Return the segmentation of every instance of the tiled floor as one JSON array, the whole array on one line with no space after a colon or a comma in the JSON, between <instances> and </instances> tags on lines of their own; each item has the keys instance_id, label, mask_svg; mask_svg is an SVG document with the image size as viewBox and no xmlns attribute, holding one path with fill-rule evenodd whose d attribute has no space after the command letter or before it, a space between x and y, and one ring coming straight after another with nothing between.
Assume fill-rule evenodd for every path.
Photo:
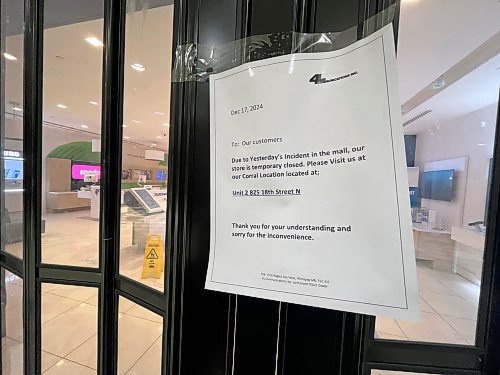
<instances>
[{"instance_id":1,"label":"tiled floor","mask_svg":"<svg viewBox=\"0 0 500 375\"><path fill-rule=\"evenodd\" d=\"M43 215L45 222L45 232L42 236L42 258L45 263L92 267L98 267L99 229L99 222L90 218L90 211L77 211L62 213L47 213ZM145 279L140 278L142 271L144 249L138 249L137 245L132 245L132 223L123 215L121 220L120 245L121 249L120 258L120 271L123 275L138 281L158 290L163 290L164 278L156 279L151 278ZM6 251L20 257L22 256L22 242L6 245Z\"/></svg>"},{"instance_id":2,"label":"tiled floor","mask_svg":"<svg viewBox=\"0 0 500 375\"><path fill-rule=\"evenodd\" d=\"M50 284L44 284L42 290L42 362L43 374L95 374L97 359L97 290L90 288ZM479 296L479 287L458 275L417 264L422 315L422 320L418 323L378 317L376 328L376 337L385 339L408 340L473 345ZM119 330L119 374L159 374L161 345L162 322L159 316L123 298L120 301ZM59 214L46 214L46 231L42 238L43 261L51 263L90 266L97 266L98 256L98 222L90 219L86 211ZM4 374L22 374L22 280L7 273L7 334L3 341ZM140 280L143 258L143 250L132 244L132 224L122 219L121 228L121 271L124 275L137 280L157 289L163 290L163 278ZM21 256L22 246L18 243L9 245L7 250ZM398 373L374 370L373 375L398 375Z\"/></svg>"},{"instance_id":3,"label":"tiled floor","mask_svg":"<svg viewBox=\"0 0 500 375\"><path fill-rule=\"evenodd\" d=\"M421 321L417 323L379 317L376 322L376 336L385 339L407 340L470 345L475 345L475 334L480 287L456 274L429 268L421 264L417 264L420 297L421 315Z\"/></svg>"},{"instance_id":4,"label":"tiled floor","mask_svg":"<svg viewBox=\"0 0 500 375\"><path fill-rule=\"evenodd\" d=\"M93 288L51 284L45 284L42 289L42 374L52 375L57 374L95 374L97 363L97 290ZM122 375L151 374L160 374L161 356L161 338L163 326L161 317L121 297L120 302L119 326L118 373ZM22 280L11 274L7 273L6 337L3 338L3 361L4 374L13 375L22 374Z\"/></svg>"}]
</instances>

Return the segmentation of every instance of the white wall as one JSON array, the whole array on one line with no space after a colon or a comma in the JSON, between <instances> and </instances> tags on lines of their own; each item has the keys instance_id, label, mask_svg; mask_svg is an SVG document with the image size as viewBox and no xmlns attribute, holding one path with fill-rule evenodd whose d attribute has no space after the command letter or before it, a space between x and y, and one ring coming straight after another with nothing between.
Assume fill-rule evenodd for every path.
<instances>
[{"instance_id":1,"label":"white wall","mask_svg":"<svg viewBox=\"0 0 500 375\"><path fill-rule=\"evenodd\" d=\"M416 166L420 166L422 171L425 164L434 161L463 157L468 157L468 168L464 202L460 198L453 201L450 205L458 205L463 204L463 217L458 217L443 222L444 229L448 229L454 225L464 225L473 221L483 220L487 190L489 161L492 156L495 131L497 106L495 104L455 119L441 123L424 132L417 135L416 150ZM442 204L441 210L447 210ZM447 217L447 213L442 213L442 216Z\"/></svg>"}]
</instances>

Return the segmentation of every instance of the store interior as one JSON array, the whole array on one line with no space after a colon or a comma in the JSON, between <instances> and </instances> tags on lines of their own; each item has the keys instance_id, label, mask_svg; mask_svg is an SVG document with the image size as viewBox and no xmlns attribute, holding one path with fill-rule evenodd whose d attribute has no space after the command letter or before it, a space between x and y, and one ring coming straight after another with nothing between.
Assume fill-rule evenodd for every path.
<instances>
[{"instance_id":1,"label":"store interior","mask_svg":"<svg viewBox=\"0 0 500 375\"><path fill-rule=\"evenodd\" d=\"M476 4L466 0L433 2L426 0L402 0L398 52L398 63L413 222L415 248L422 315L420 322L408 322L382 317L377 318L375 337L382 339L474 345L482 268L488 197L500 78L500 4L492 0ZM99 232L101 103L103 21L100 17L69 22L67 15L48 14L44 37L42 196L42 259L44 263L98 267ZM150 6L142 1L129 1L126 29L125 71L120 239L120 274L163 292L163 274L142 278L148 234L165 243L167 178L173 14L173 5ZM42 358L44 374L96 374L97 290L85 287L44 284L42 290ZM13 32L6 37L5 124L5 203L8 219L5 250L22 258L23 120L23 43L21 34ZM119 374L160 374L162 318L121 297L119 328ZM6 271L6 335L2 338L4 367L8 374L22 374L22 279ZM399 374L374 370L374 374ZM461 11L450 14L450 6Z\"/></svg>"}]
</instances>

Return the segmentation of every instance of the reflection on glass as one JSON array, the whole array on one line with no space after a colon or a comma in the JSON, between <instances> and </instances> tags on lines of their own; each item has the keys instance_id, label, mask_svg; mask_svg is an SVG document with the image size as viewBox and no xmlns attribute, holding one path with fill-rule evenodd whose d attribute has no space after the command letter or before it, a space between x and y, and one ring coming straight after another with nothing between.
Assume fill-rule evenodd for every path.
<instances>
[{"instance_id":1,"label":"reflection on glass","mask_svg":"<svg viewBox=\"0 0 500 375\"><path fill-rule=\"evenodd\" d=\"M42 373L51 375L60 374L97 374L97 306L98 290L94 288L55 284L42 284Z\"/></svg>"},{"instance_id":2,"label":"reflection on glass","mask_svg":"<svg viewBox=\"0 0 500 375\"><path fill-rule=\"evenodd\" d=\"M0 139L1 147L0 174L2 228L1 233L3 250L22 258L22 238L23 204L22 200L23 178L23 86L23 39L24 13L23 2L15 1L9 1L1 4L0 30L6 30L2 34L0 58L2 67L0 71L0 89L4 95L4 99L0 106Z\"/></svg>"},{"instance_id":3,"label":"reflection on glass","mask_svg":"<svg viewBox=\"0 0 500 375\"><path fill-rule=\"evenodd\" d=\"M44 29L43 128L42 183L42 260L46 263L63 264L98 267L100 180L101 82L103 47L103 1L89 3L82 7L77 7L70 1L47 0L45 4Z\"/></svg>"},{"instance_id":4,"label":"reflection on glass","mask_svg":"<svg viewBox=\"0 0 500 375\"><path fill-rule=\"evenodd\" d=\"M126 23L126 37L124 91L124 135L122 161L122 198L120 272L124 275L159 290L163 290L163 257L166 229L166 196L170 92L171 53L173 22L173 5L162 6L149 9L149 5L141 1L129 1ZM162 251L151 252L151 248L146 249L148 240L150 244L158 244Z\"/></svg>"},{"instance_id":5,"label":"reflection on glass","mask_svg":"<svg viewBox=\"0 0 500 375\"><path fill-rule=\"evenodd\" d=\"M161 374L161 362L163 321L162 317L120 296L119 303L118 340L118 374L145 374L152 375Z\"/></svg>"},{"instance_id":6,"label":"reflection on glass","mask_svg":"<svg viewBox=\"0 0 500 375\"><path fill-rule=\"evenodd\" d=\"M23 346L22 342L23 336L23 280L17 276L1 268L1 312L0 316L2 320L1 324L2 342L2 373L6 375L14 375L23 374Z\"/></svg>"},{"instance_id":7,"label":"reflection on glass","mask_svg":"<svg viewBox=\"0 0 500 375\"><path fill-rule=\"evenodd\" d=\"M398 49L398 60L410 191L409 196L412 212L414 244L419 286L419 296L422 315L420 322L411 322L378 317L376 323L376 338L470 345L475 345L477 317L482 272L489 191L491 184L491 164L497 114L498 88L500 72L495 70L500 64L500 26L498 22L498 10L495 4L483 4L478 7L468 6L452 14L442 5L423 2L402 2ZM421 17L443 17L445 14L453 26L431 39L415 31ZM460 18L466 16L471 21L468 28L459 28ZM423 56L415 51L424 48L437 52ZM488 45L496 45L495 54L485 54ZM461 41L463 34L470 37L464 45Z\"/></svg>"}]
</instances>

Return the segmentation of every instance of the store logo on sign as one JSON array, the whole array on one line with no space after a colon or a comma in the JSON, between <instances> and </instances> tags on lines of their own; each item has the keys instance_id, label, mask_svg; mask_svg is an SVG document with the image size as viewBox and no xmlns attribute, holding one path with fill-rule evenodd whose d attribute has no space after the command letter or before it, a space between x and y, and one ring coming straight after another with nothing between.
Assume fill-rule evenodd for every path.
<instances>
[{"instance_id":1,"label":"store logo on sign","mask_svg":"<svg viewBox=\"0 0 500 375\"><path fill-rule=\"evenodd\" d=\"M3 152L4 157L20 157L21 155L19 151L15 151L5 150Z\"/></svg>"},{"instance_id":2,"label":"store logo on sign","mask_svg":"<svg viewBox=\"0 0 500 375\"><path fill-rule=\"evenodd\" d=\"M311 82L315 84L321 84L338 81L344 79L351 77L358 74L357 70L352 72L341 76L340 76L329 79L324 78L322 77L322 73L316 74L315 74L310 78L309 82Z\"/></svg>"}]
</instances>

